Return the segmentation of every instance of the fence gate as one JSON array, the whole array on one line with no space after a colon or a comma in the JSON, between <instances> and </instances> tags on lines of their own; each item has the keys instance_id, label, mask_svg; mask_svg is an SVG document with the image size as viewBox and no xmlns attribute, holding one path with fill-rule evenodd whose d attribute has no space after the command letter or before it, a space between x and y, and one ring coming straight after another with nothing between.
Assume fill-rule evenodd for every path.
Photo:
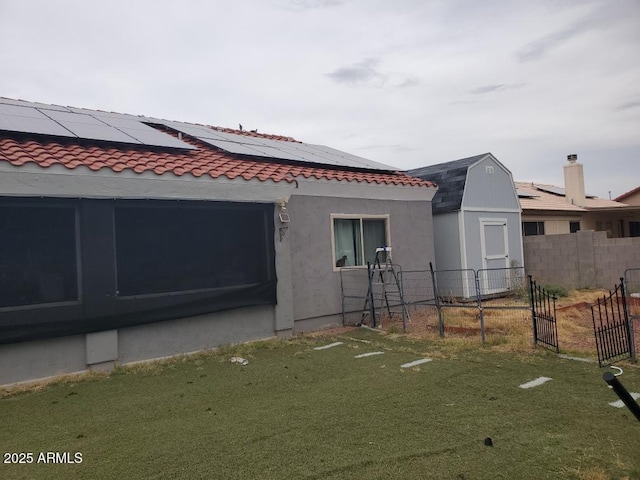
<instances>
[{"instance_id":1,"label":"fence gate","mask_svg":"<svg viewBox=\"0 0 640 480\"><path fill-rule=\"evenodd\" d=\"M620 278L621 283L615 286L614 291L606 295L591 307L598 358L600 367L604 367L618 361L631 358L635 361L635 355L630 322L626 305L624 279Z\"/></svg>"},{"instance_id":2,"label":"fence gate","mask_svg":"<svg viewBox=\"0 0 640 480\"><path fill-rule=\"evenodd\" d=\"M554 351L559 352L558 338L556 316L556 297L546 291L533 280L531 275L528 275L529 281L530 298L533 324L534 344Z\"/></svg>"}]
</instances>

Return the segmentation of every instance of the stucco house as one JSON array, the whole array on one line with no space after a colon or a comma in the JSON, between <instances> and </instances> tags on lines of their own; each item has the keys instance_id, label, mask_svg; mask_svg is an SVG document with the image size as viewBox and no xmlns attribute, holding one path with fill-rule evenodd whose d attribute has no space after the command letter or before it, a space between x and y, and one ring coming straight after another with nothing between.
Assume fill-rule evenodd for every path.
<instances>
[{"instance_id":1,"label":"stucco house","mask_svg":"<svg viewBox=\"0 0 640 480\"><path fill-rule=\"evenodd\" d=\"M489 152L480 155L409 170L409 174L438 184L438 190L432 202L436 266L437 270L448 270L471 269L476 270L509 268L523 265L520 207L511 172ZM495 293L508 286L488 285L482 291ZM471 293L473 288L466 288Z\"/></svg>"},{"instance_id":2,"label":"stucco house","mask_svg":"<svg viewBox=\"0 0 640 480\"><path fill-rule=\"evenodd\" d=\"M522 211L522 227L524 236L571 233L582 230L606 231L609 238L619 238L639 235L640 207L625 203L618 200L607 200L585 192L585 187L583 165L577 161L577 155L568 155L568 162L564 167L564 175L565 183L563 187L532 182L515 182Z\"/></svg>"},{"instance_id":3,"label":"stucco house","mask_svg":"<svg viewBox=\"0 0 640 480\"><path fill-rule=\"evenodd\" d=\"M614 199L615 201L629 205L640 207L640 186L632 190L622 194ZM640 237L640 217L635 217L628 220L628 235L631 237Z\"/></svg>"},{"instance_id":4,"label":"stucco house","mask_svg":"<svg viewBox=\"0 0 640 480\"><path fill-rule=\"evenodd\" d=\"M228 344L341 324L340 263L365 268L377 246L393 245L394 263L425 269L434 258L431 207L436 185L375 162L327 147L299 142L293 138L144 117L0 98L0 370L0 384L28 381L69 372L110 368L114 365L192 352Z\"/></svg>"},{"instance_id":5,"label":"stucco house","mask_svg":"<svg viewBox=\"0 0 640 480\"><path fill-rule=\"evenodd\" d=\"M620 195L614 199L615 201L627 204L632 205L640 206L640 186L631 190Z\"/></svg>"}]
</instances>

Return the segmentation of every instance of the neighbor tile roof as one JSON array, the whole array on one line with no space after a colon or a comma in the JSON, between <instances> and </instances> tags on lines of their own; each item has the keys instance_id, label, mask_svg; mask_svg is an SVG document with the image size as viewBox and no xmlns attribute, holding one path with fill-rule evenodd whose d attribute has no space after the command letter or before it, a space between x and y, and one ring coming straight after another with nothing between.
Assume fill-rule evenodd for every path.
<instances>
[{"instance_id":1,"label":"neighbor tile roof","mask_svg":"<svg viewBox=\"0 0 640 480\"><path fill-rule=\"evenodd\" d=\"M539 210L554 211L577 212L584 212L593 209L601 209L625 207L626 205L615 201L603 199L598 197L590 198L586 198L584 207L578 206L567 202L564 195L555 194L547 192L538 188L559 188L557 186L527 182L514 182L517 190L523 190L536 196L529 198L519 197L520 205L523 210Z\"/></svg>"},{"instance_id":2,"label":"neighbor tile roof","mask_svg":"<svg viewBox=\"0 0 640 480\"><path fill-rule=\"evenodd\" d=\"M459 210L461 206L469 167L486 157L489 153L479 155L411 170L410 169L407 173L416 177L436 183L438 185L438 189L432 201L432 209L433 213L441 213Z\"/></svg>"},{"instance_id":3,"label":"neighbor tile roof","mask_svg":"<svg viewBox=\"0 0 640 480\"><path fill-rule=\"evenodd\" d=\"M640 186L637 187L629 191L622 194L614 199L616 201L624 203L624 202L627 198L636 194L640 191Z\"/></svg>"},{"instance_id":4,"label":"neighbor tile roof","mask_svg":"<svg viewBox=\"0 0 640 480\"><path fill-rule=\"evenodd\" d=\"M369 171L353 169L343 169L281 161L274 159L259 159L231 154L187 137L182 140L196 145L198 150L180 151L133 145L115 144L75 139L62 139L33 135L8 135L0 139L0 162L7 162L17 167L30 163L45 168L59 164L71 170L83 166L95 171L107 168L116 173L127 170L137 173L151 172L158 175L169 174L180 176L188 174L198 177L207 175L213 178L241 179L280 182L292 182L297 178L309 178L392 185L427 187L435 186L431 183L402 173L392 172L373 173ZM296 141L288 137L258 134L246 131L246 135L259 135L267 138L291 141ZM241 133L236 130L224 129L233 133Z\"/></svg>"}]
</instances>

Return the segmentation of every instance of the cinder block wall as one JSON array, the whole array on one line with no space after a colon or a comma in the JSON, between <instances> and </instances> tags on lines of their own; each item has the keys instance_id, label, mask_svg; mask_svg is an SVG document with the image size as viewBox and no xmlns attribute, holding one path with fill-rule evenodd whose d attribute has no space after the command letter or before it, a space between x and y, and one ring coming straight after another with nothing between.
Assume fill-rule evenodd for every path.
<instances>
[{"instance_id":1,"label":"cinder block wall","mask_svg":"<svg viewBox=\"0 0 640 480\"><path fill-rule=\"evenodd\" d=\"M608 239L605 232L583 231L572 234L567 234L523 237L525 269L538 283L562 285L570 289L583 288L601 288L612 289L627 268L640 268L640 237Z\"/></svg>"}]
</instances>

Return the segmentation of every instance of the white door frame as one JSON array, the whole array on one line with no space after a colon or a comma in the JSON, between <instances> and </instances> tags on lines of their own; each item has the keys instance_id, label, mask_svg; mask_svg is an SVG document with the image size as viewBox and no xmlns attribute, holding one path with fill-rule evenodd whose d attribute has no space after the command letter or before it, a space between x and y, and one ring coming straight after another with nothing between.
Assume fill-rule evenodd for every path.
<instances>
[{"instance_id":1,"label":"white door frame","mask_svg":"<svg viewBox=\"0 0 640 480\"><path fill-rule=\"evenodd\" d=\"M504 259L504 268L509 268L509 253L508 222L506 218L479 218L480 228L481 252L483 269L487 269L487 260L499 260ZM504 253L502 254L487 255L486 249L485 226L503 226L504 246ZM490 291L487 284L487 278L485 275L485 279L484 291L487 293L493 293L501 291L503 290L499 288L496 288Z\"/></svg>"}]
</instances>

